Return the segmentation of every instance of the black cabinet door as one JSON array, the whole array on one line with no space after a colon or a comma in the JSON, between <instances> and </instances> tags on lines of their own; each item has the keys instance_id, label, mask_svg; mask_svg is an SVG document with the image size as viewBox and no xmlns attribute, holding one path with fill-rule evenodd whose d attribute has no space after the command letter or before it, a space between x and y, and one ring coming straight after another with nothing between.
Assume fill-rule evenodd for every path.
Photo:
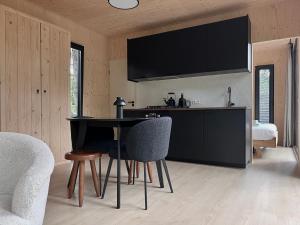
<instances>
[{"instance_id":1,"label":"black cabinet door","mask_svg":"<svg viewBox=\"0 0 300 225\"><path fill-rule=\"evenodd\" d=\"M133 111L126 111L125 109L124 114L127 117L144 117L146 114L153 113L159 114L161 117L166 116L170 116L172 119L172 127L169 148L168 159L183 161L198 162L202 160L203 149L203 143L204 117L204 112L200 111L170 110L163 110L155 111L157 110Z\"/></svg>"},{"instance_id":2,"label":"black cabinet door","mask_svg":"<svg viewBox=\"0 0 300 225\"><path fill-rule=\"evenodd\" d=\"M243 166L246 160L245 157L245 110L214 110L205 112L205 122L204 143L205 149L203 157L207 161L214 163L219 163L230 164L238 166Z\"/></svg>"},{"instance_id":3,"label":"black cabinet door","mask_svg":"<svg viewBox=\"0 0 300 225\"><path fill-rule=\"evenodd\" d=\"M170 159L195 162L200 162L203 152L203 133L204 125L203 116L203 112L199 111L189 111L188 113L185 111L173 111L169 113L173 119L172 130L169 151L168 158Z\"/></svg>"}]
</instances>

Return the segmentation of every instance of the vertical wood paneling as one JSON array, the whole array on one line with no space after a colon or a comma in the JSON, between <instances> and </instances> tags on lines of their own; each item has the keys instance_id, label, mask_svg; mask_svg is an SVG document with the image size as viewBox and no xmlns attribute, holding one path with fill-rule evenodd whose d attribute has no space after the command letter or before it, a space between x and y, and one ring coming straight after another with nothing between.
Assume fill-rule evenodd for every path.
<instances>
[{"instance_id":1,"label":"vertical wood paneling","mask_svg":"<svg viewBox=\"0 0 300 225\"><path fill-rule=\"evenodd\" d=\"M18 96L17 92L18 82L18 67L17 69L18 61L17 63L18 57L18 51L17 46L18 42L17 33L17 15L16 13L5 11L5 43L6 47L5 56L6 63L5 74L5 99L4 105L5 109L6 131L18 131Z\"/></svg>"},{"instance_id":2,"label":"vertical wood paneling","mask_svg":"<svg viewBox=\"0 0 300 225\"><path fill-rule=\"evenodd\" d=\"M50 63L50 29L48 25L42 23L41 26L41 66L42 88L42 138L49 146L50 144L50 122L49 117L50 113L49 109L50 99L49 95L46 90L49 90L49 85Z\"/></svg>"},{"instance_id":3,"label":"vertical wood paneling","mask_svg":"<svg viewBox=\"0 0 300 225\"><path fill-rule=\"evenodd\" d=\"M50 27L50 44L51 48L50 55L50 66L49 87L48 94L50 97L49 112L50 110L50 146L54 152L55 157L56 161L59 161L61 139L60 124L60 118L61 108L59 103L60 101L60 69L59 65L60 65L59 59L60 59L59 31L52 27Z\"/></svg>"},{"instance_id":4,"label":"vertical wood paneling","mask_svg":"<svg viewBox=\"0 0 300 225\"><path fill-rule=\"evenodd\" d=\"M54 155L56 162L62 162L64 159L64 154L71 149L70 130L69 123L66 119L69 114L69 77L70 55L70 34L62 29L26 16L10 10L5 11L0 7L0 28L5 32L0 32L0 82L1 128L2 131L10 131L24 133L40 138L46 142L50 147Z\"/></svg>"},{"instance_id":5,"label":"vertical wood paneling","mask_svg":"<svg viewBox=\"0 0 300 225\"><path fill-rule=\"evenodd\" d=\"M30 19L19 15L18 18L18 61L17 59L18 77L17 88L14 90L17 92L18 112L18 132L28 134L30 135L32 130L31 123L31 83L32 79L31 74L31 51L30 46L31 42L30 37Z\"/></svg>"},{"instance_id":6,"label":"vertical wood paneling","mask_svg":"<svg viewBox=\"0 0 300 225\"><path fill-rule=\"evenodd\" d=\"M0 32L0 131L5 130L5 123L6 125L5 114L5 14L3 9L0 5L0 30L3 32Z\"/></svg>"},{"instance_id":7,"label":"vertical wood paneling","mask_svg":"<svg viewBox=\"0 0 300 225\"><path fill-rule=\"evenodd\" d=\"M71 142L69 121L66 120L70 113L69 100L69 94L70 72L70 37L68 33L64 32L60 32L60 47L59 45L60 53L60 62L59 60L60 66L60 99L59 97L61 109L60 120L61 139L60 154L60 160L64 160L64 154L71 150Z\"/></svg>"},{"instance_id":8,"label":"vertical wood paneling","mask_svg":"<svg viewBox=\"0 0 300 225\"><path fill-rule=\"evenodd\" d=\"M32 19L30 26L30 30L31 38L30 36L31 52L31 93L32 103L31 107L32 113L31 112L32 130L32 135L38 138L41 138L41 127L42 123L41 122L42 114L41 103L42 105L41 98L42 93L41 86L41 42L40 36L41 32L40 31L41 27L40 22L34 21ZM37 93L37 90L39 90L39 93Z\"/></svg>"},{"instance_id":9,"label":"vertical wood paneling","mask_svg":"<svg viewBox=\"0 0 300 225\"><path fill-rule=\"evenodd\" d=\"M69 33L59 30L51 25L41 24L41 61L42 83L42 139L47 143L48 143L54 155L56 162L60 162L64 160L64 154L71 149L69 123L66 119L69 114L69 76L70 54L70 38Z\"/></svg>"}]
</instances>

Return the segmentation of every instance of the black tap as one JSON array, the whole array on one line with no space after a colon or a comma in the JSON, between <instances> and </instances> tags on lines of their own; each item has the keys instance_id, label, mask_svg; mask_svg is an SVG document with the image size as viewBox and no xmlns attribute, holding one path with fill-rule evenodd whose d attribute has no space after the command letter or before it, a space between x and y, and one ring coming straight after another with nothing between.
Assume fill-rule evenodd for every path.
<instances>
[{"instance_id":1,"label":"black tap","mask_svg":"<svg viewBox=\"0 0 300 225\"><path fill-rule=\"evenodd\" d=\"M231 99L231 87L228 87L228 93L229 99L227 105L227 107L231 107L235 105L236 104L232 102Z\"/></svg>"}]
</instances>

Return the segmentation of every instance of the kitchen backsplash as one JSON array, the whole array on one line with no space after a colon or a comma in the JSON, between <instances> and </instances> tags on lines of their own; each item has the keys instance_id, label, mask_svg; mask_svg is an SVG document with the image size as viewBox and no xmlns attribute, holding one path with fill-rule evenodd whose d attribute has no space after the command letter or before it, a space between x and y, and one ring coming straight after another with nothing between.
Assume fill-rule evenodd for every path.
<instances>
[{"instance_id":1,"label":"kitchen backsplash","mask_svg":"<svg viewBox=\"0 0 300 225\"><path fill-rule=\"evenodd\" d=\"M168 96L168 92L175 92L176 96L176 101L178 101L181 93L184 93L184 97L192 102L191 107L225 107L228 100L227 88L231 85L232 91L232 102L234 102L236 106L246 106L251 108L252 104L252 82L251 73L242 73L238 74L232 74L208 76L197 77L155 81L140 82L136 84L136 107L145 107L149 105L164 105L163 98Z\"/></svg>"}]
</instances>

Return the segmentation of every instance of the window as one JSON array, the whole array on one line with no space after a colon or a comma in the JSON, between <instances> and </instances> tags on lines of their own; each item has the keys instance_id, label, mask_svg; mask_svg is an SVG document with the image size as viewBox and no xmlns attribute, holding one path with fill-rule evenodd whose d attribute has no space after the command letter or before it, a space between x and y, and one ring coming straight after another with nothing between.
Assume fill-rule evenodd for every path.
<instances>
[{"instance_id":1,"label":"window","mask_svg":"<svg viewBox=\"0 0 300 225\"><path fill-rule=\"evenodd\" d=\"M259 122L264 123L274 123L274 65L262 65L264 66L259 66L255 67L255 116L256 120L259 120Z\"/></svg>"},{"instance_id":2,"label":"window","mask_svg":"<svg viewBox=\"0 0 300 225\"><path fill-rule=\"evenodd\" d=\"M78 44L72 43L71 44L71 50L70 71L70 93L71 99L70 103L71 113L72 116L82 116L83 110L83 72L84 66L83 68L84 54L84 47Z\"/></svg>"}]
</instances>

